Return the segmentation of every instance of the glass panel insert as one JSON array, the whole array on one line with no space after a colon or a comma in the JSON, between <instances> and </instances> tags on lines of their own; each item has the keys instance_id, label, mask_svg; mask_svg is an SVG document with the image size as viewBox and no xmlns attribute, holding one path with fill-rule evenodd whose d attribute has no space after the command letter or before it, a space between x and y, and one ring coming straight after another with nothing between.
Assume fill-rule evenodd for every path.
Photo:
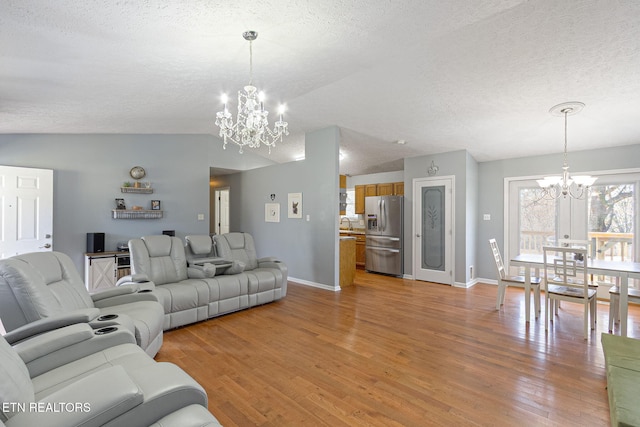
<instances>
[{"instance_id":1,"label":"glass panel insert","mask_svg":"<svg viewBox=\"0 0 640 427\"><path fill-rule=\"evenodd\" d=\"M422 187L422 222L421 226L422 232L422 268L427 269L441 271L445 271L445 218L447 213L445 211L445 186Z\"/></svg>"}]
</instances>

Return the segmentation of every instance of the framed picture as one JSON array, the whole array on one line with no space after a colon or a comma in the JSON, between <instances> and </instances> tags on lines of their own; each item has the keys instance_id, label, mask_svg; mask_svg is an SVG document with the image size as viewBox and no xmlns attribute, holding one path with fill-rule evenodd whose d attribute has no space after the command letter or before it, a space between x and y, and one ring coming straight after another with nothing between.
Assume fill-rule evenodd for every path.
<instances>
[{"instance_id":1,"label":"framed picture","mask_svg":"<svg viewBox=\"0 0 640 427\"><path fill-rule=\"evenodd\" d=\"M151 203L151 210L160 210L161 208L161 201L159 200L152 200Z\"/></svg>"},{"instance_id":2,"label":"framed picture","mask_svg":"<svg viewBox=\"0 0 640 427\"><path fill-rule=\"evenodd\" d=\"M265 206L265 222L280 222L280 204L278 203L266 203Z\"/></svg>"},{"instance_id":3,"label":"framed picture","mask_svg":"<svg viewBox=\"0 0 640 427\"><path fill-rule=\"evenodd\" d=\"M288 218L302 219L302 193L288 193Z\"/></svg>"},{"instance_id":4,"label":"framed picture","mask_svg":"<svg viewBox=\"0 0 640 427\"><path fill-rule=\"evenodd\" d=\"M125 202L123 198L117 198L115 199L116 205L116 209L122 210L126 210L126 206Z\"/></svg>"}]
</instances>

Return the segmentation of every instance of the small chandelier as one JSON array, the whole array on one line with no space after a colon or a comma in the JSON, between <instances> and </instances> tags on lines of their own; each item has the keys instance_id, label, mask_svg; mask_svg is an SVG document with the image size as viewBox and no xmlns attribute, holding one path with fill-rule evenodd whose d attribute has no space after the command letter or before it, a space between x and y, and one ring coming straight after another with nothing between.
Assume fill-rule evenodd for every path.
<instances>
[{"instance_id":1,"label":"small chandelier","mask_svg":"<svg viewBox=\"0 0 640 427\"><path fill-rule=\"evenodd\" d=\"M227 109L227 96L223 93L222 100L224 106L223 111L217 112L215 124L220 128L219 135L224 141L223 148L226 149L226 144L231 141L240 147L239 153L243 153L244 146L251 148L259 148L261 144L267 146L270 154L277 141L282 141L283 136L288 135L288 123L283 121L284 105L279 105L279 120L275 122L274 128L270 129L267 117L269 112L264 109L264 93L259 91L253 84L252 53L252 42L257 38L258 33L254 31L245 31L242 36L249 42L250 62L250 75L249 84L238 92L238 107L237 120L234 125L232 116Z\"/></svg>"},{"instance_id":2,"label":"small chandelier","mask_svg":"<svg viewBox=\"0 0 640 427\"><path fill-rule=\"evenodd\" d=\"M562 167L563 171L561 176L548 176L536 181L542 189L543 193L542 198L552 199L556 199L562 196L566 198L568 196L572 198L579 199L584 198L590 186L595 182L597 178L586 175L580 175L570 176L568 171L569 169L567 158L567 117L578 113L584 108L585 104L578 102L567 102L555 106L550 109L550 113L556 116L564 116L564 158Z\"/></svg>"}]
</instances>

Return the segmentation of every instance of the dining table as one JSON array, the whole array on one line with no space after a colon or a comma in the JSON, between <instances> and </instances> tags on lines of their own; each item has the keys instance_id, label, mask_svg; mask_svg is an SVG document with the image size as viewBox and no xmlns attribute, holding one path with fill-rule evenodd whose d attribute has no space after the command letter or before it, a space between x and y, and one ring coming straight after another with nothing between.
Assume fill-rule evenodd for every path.
<instances>
[{"instance_id":1,"label":"dining table","mask_svg":"<svg viewBox=\"0 0 640 427\"><path fill-rule=\"evenodd\" d=\"M596 258L587 260L587 270L589 274L596 275L612 276L619 279L620 295L620 333L623 337L627 335L628 299L628 294L629 278L633 278L640 279L640 262L626 262ZM510 259L510 266L520 266L524 267L525 273L525 316L526 322L530 322L530 303L531 275L532 269L537 276L544 263L542 254L526 253L517 255Z\"/></svg>"}]
</instances>

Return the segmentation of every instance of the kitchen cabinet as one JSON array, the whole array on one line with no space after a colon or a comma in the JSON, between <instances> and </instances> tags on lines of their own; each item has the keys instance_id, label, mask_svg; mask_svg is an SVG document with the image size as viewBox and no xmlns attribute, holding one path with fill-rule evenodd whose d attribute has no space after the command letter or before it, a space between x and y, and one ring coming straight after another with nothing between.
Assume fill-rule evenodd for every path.
<instances>
[{"instance_id":1,"label":"kitchen cabinet","mask_svg":"<svg viewBox=\"0 0 640 427\"><path fill-rule=\"evenodd\" d=\"M364 214L365 212L365 186L363 185L356 185L355 188L355 214Z\"/></svg>"},{"instance_id":2,"label":"kitchen cabinet","mask_svg":"<svg viewBox=\"0 0 640 427\"><path fill-rule=\"evenodd\" d=\"M389 195L393 195L394 190L394 186L393 183L379 183L381 184L377 184L377 195L380 196Z\"/></svg>"},{"instance_id":3,"label":"kitchen cabinet","mask_svg":"<svg viewBox=\"0 0 640 427\"><path fill-rule=\"evenodd\" d=\"M366 185L365 186L365 195L366 197L371 196L377 196L377 189L378 185L376 184L368 184Z\"/></svg>"},{"instance_id":4,"label":"kitchen cabinet","mask_svg":"<svg viewBox=\"0 0 640 427\"><path fill-rule=\"evenodd\" d=\"M365 265L366 257L366 235L362 232L355 232L341 231L340 234L341 237L354 237L356 241L355 242L355 264L357 268L364 269Z\"/></svg>"},{"instance_id":5,"label":"kitchen cabinet","mask_svg":"<svg viewBox=\"0 0 640 427\"><path fill-rule=\"evenodd\" d=\"M396 182L394 183L393 184L393 195L404 195L404 182Z\"/></svg>"},{"instance_id":6,"label":"kitchen cabinet","mask_svg":"<svg viewBox=\"0 0 640 427\"><path fill-rule=\"evenodd\" d=\"M344 288L352 285L355 277L356 263L355 257L356 251L356 243L354 237L341 236L339 250L340 248L340 261L339 284L341 288Z\"/></svg>"},{"instance_id":7,"label":"kitchen cabinet","mask_svg":"<svg viewBox=\"0 0 640 427\"><path fill-rule=\"evenodd\" d=\"M365 269L366 253L366 239L364 234L360 234L358 235L354 235L356 238L356 268Z\"/></svg>"}]
</instances>

